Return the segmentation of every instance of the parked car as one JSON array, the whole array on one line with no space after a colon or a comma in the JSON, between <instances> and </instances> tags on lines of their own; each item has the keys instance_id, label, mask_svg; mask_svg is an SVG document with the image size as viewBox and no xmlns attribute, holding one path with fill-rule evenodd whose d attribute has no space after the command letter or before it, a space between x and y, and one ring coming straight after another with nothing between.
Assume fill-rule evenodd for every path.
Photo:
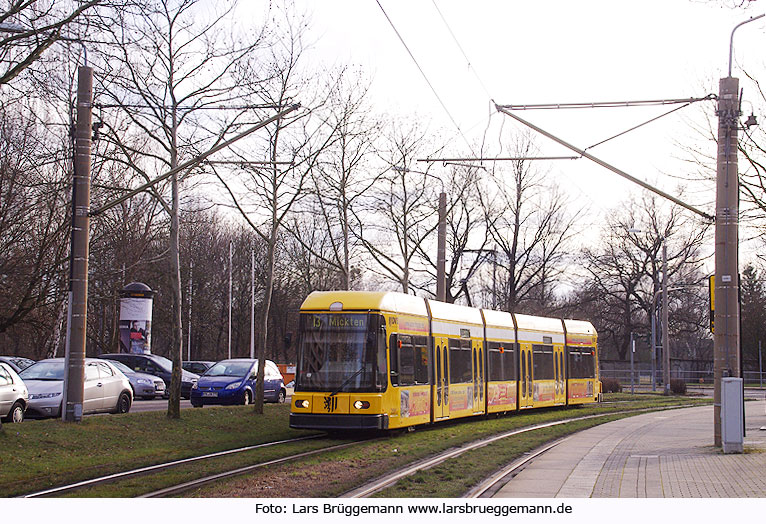
<instances>
[{"instance_id":1,"label":"parked car","mask_svg":"<svg viewBox=\"0 0 766 524\"><path fill-rule=\"evenodd\" d=\"M151 354L140 354L119 353L115 354L102 354L99 358L114 360L121 362L133 370L160 377L164 380L166 387L166 392L169 388L172 375L172 362L163 356ZM199 375L182 370L181 396L186 399L190 398L192 386L197 382Z\"/></svg>"},{"instance_id":2,"label":"parked car","mask_svg":"<svg viewBox=\"0 0 766 524\"><path fill-rule=\"evenodd\" d=\"M254 359L231 359L218 362L204 373L191 391L191 404L195 407L212 404L225 405L246 405L251 403L255 396L258 361ZM276 365L267 359L264 371L264 399L269 401L283 403L286 397L286 392L283 382L283 378Z\"/></svg>"},{"instance_id":3,"label":"parked car","mask_svg":"<svg viewBox=\"0 0 766 524\"><path fill-rule=\"evenodd\" d=\"M130 409L133 398L129 380L109 362L99 359L86 358L83 403L83 414L102 412L127 413ZM29 403L27 414L30 418L61 417L63 394L63 386L66 369L64 358L40 360L19 374L24 381L29 391Z\"/></svg>"},{"instance_id":4,"label":"parked car","mask_svg":"<svg viewBox=\"0 0 766 524\"><path fill-rule=\"evenodd\" d=\"M8 364L17 373L30 366L36 362L34 360L23 357L15 356L0 356L0 362Z\"/></svg>"},{"instance_id":5,"label":"parked car","mask_svg":"<svg viewBox=\"0 0 766 524\"><path fill-rule=\"evenodd\" d=\"M130 368L121 362L107 359L107 361L113 365L125 375L130 382L134 398L138 397L147 400L151 400L158 396L163 397L166 393L166 388L164 380L160 377L140 372L135 371Z\"/></svg>"},{"instance_id":6,"label":"parked car","mask_svg":"<svg viewBox=\"0 0 766 524\"><path fill-rule=\"evenodd\" d=\"M28 403L28 390L24 382L10 365L4 362L0 362L0 418L6 422L19 423L23 421Z\"/></svg>"},{"instance_id":7,"label":"parked car","mask_svg":"<svg viewBox=\"0 0 766 524\"><path fill-rule=\"evenodd\" d=\"M213 361L182 361L182 368L190 372L201 375L216 363Z\"/></svg>"}]
</instances>

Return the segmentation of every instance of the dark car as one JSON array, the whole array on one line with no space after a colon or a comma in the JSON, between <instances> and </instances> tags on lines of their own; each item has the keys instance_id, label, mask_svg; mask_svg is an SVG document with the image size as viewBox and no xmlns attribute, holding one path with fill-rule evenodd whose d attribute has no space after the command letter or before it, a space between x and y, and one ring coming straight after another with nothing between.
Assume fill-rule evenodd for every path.
<instances>
[{"instance_id":1,"label":"dark car","mask_svg":"<svg viewBox=\"0 0 766 524\"><path fill-rule=\"evenodd\" d=\"M16 356L0 356L0 362L3 362L7 364L17 373L18 373L35 363L35 361L27 358Z\"/></svg>"},{"instance_id":2,"label":"dark car","mask_svg":"<svg viewBox=\"0 0 766 524\"><path fill-rule=\"evenodd\" d=\"M121 362L130 368L136 371L160 377L164 380L167 390L169 389L172 375L172 362L163 356L151 354L141 354L119 353L117 354L104 354L99 356L99 358L113 360ZM199 375L182 370L181 396L186 399L190 398L192 386L197 383Z\"/></svg>"},{"instance_id":3,"label":"dark car","mask_svg":"<svg viewBox=\"0 0 766 524\"><path fill-rule=\"evenodd\" d=\"M130 368L121 362L114 360L106 360L112 364L126 376L130 382L131 387L133 391L134 398L141 398L147 400L151 400L158 396L163 397L166 393L166 388L164 380L160 377L136 371Z\"/></svg>"},{"instance_id":4,"label":"dark car","mask_svg":"<svg viewBox=\"0 0 766 524\"><path fill-rule=\"evenodd\" d=\"M256 376L258 369L258 361L254 359L231 359L218 362L200 377L198 382L191 392L191 402L194 407L213 404L222 405L247 405L255 398ZM271 361L267 360L264 372L264 400L281 403L285 401L286 391L283 382L283 378L277 366Z\"/></svg>"},{"instance_id":5,"label":"dark car","mask_svg":"<svg viewBox=\"0 0 766 524\"><path fill-rule=\"evenodd\" d=\"M216 363L213 361L182 361L182 368L192 373L196 374L201 375Z\"/></svg>"}]
</instances>

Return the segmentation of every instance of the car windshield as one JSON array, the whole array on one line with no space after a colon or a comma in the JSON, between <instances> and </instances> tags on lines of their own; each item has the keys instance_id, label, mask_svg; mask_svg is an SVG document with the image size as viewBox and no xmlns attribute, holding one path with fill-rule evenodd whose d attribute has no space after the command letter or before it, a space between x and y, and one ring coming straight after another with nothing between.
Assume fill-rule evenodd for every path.
<instances>
[{"instance_id":1,"label":"car windshield","mask_svg":"<svg viewBox=\"0 0 766 524\"><path fill-rule=\"evenodd\" d=\"M7 359L21 370L25 369L36 362L33 360L21 357L12 357Z\"/></svg>"},{"instance_id":2,"label":"car windshield","mask_svg":"<svg viewBox=\"0 0 766 524\"><path fill-rule=\"evenodd\" d=\"M123 363L118 361L112 360L108 360L108 362L119 370L124 374L131 374L131 375L135 373L135 371L130 368Z\"/></svg>"},{"instance_id":3,"label":"car windshield","mask_svg":"<svg viewBox=\"0 0 766 524\"><path fill-rule=\"evenodd\" d=\"M151 355L151 360L160 367L164 369L164 371L170 373L173 367L172 361L163 356L157 355Z\"/></svg>"},{"instance_id":4,"label":"car windshield","mask_svg":"<svg viewBox=\"0 0 766 524\"><path fill-rule=\"evenodd\" d=\"M19 373L19 376L24 380L64 380L65 368L63 361L49 362L42 361L36 363Z\"/></svg>"},{"instance_id":5,"label":"car windshield","mask_svg":"<svg viewBox=\"0 0 766 524\"><path fill-rule=\"evenodd\" d=\"M202 376L211 377L220 377L224 376L229 377L243 377L248 373L252 366L252 362L228 362L224 361L216 364L206 371ZM257 366L253 369L257 370Z\"/></svg>"}]
</instances>

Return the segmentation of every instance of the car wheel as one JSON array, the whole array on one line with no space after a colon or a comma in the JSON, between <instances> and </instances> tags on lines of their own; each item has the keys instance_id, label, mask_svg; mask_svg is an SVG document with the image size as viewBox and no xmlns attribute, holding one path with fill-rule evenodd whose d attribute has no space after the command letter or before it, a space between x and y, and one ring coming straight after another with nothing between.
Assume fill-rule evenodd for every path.
<instances>
[{"instance_id":1,"label":"car wheel","mask_svg":"<svg viewBox=\"0 0 766 524\"><path fill-rule=\"evenodd\" d=\"M121 414L128 413L130 409L131 405L131 397L127 392L123 392L120 396L117 403L116 412Z\"/></svg>"},{"instance_id":2,"label":"car wheel","mask_svg":"<svg viewBox=\"0 0 766 524\"><path fill-rule=\"evenodd\" d=\"M248 390L246 390L244 394L243 405L247 405L251 404L252 400L251 392Z\"/></svg>"},{"instance_id":3,"label":"car wheel","mask_svg":"<svg viewBox=\"0 0 766 524\"><path fill-rule=\"evenodd\" d=\"M285 402L286 400L286 392L284 389L280 389L279 394L278 392L277 402L280 403L280 404Z\"/></svg>"},{"instance_id":4,"label":"car wheel","mask_svg":"<svg viewBox=\"0 0 766 524\"><path fill-rule=\"evenodd\" d=\"M11 423L21 423L24 419L24 407L21 402L17 401L13 405L4 421Z\"/></svg>"}]
</instances>

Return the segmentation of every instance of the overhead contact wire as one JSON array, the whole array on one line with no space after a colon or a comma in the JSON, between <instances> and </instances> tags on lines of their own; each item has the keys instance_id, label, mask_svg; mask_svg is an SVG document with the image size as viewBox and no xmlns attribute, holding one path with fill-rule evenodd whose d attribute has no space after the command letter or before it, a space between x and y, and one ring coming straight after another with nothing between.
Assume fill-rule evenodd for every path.
<instances>
[{"instance_id":1,"label":"overhead contact wire","mask_svg":"<svg viewBox=\"0 0 766 524\"><path fill-rule=\"evenodd\" d=\"M471 144L470 144L456 120L454 118L420 65L387 13L381 4L379 0L376 0L376 2L399 39L431 90L455 127L456 127L462 137L470 149L472 150Z\"/></svg>"}]
</instances>

